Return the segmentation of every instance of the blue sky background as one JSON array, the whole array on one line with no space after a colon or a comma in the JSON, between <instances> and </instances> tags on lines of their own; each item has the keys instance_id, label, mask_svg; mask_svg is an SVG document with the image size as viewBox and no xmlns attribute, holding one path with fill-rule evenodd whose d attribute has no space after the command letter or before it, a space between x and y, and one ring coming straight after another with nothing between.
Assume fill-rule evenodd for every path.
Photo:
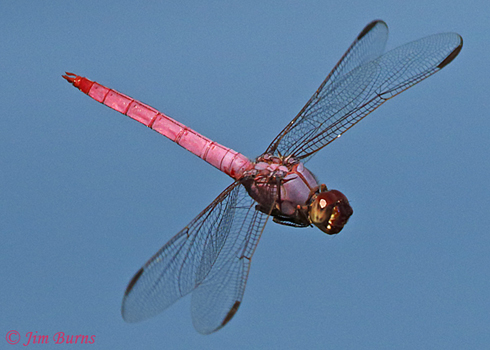
<instances>
[{"instance_id":1,"label":"blue sky background","mask_svg":"<svg viewBox=\"0 0 490 350\"><path fill-rule=\"evenodd\" d=\"M319 349L482 349L490 343L489 129L489 1L414 0L405 2L352 0L348 1L283 1L279 2L199 1L160 2L102 1L3 2L0 14L0 149L0 348L21 348L28 331L51 336L56 333L96 335L95 345L52 345L38 348L147 349ZM233 320L221 331L205 337L194 331L189 311L190 298L183 299L161 315L139 324L126 324L119 315L122 296L128 281L143 263L231 183L228 177L158 134L86 97L60 78L66 70L83 75L147 103L213 139L250 157L258 156L303 106L363 27L377 17L386 21L391 30L388 49L436 32L454 31L464 36L464 48L456 60L439 73L392 100L313 158L307 166L320 180L348 195L355 213L342 233L332 239L316 229L295 229L269 223L256 252L242 306ZM23 337L15 347L5 343L5 333L16 329Z\"/></svg>"}]
</instances>

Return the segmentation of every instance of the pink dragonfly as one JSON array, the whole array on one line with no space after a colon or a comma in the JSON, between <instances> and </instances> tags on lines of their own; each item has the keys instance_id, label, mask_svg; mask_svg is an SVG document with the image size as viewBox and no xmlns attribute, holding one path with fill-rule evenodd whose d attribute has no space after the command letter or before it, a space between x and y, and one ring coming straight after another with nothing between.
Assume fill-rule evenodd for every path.
<instances>
[{"instance_id":1,"label":"pink dragonfly","mask_svg":"<svg viewBox=\"0 0 490 350\"><path fill-rule=\"evenodd\" d=\"M242 301L252 257L269 216L277 223L297 227L306 227L314 225L327 234L336 234L340 232L353 212L346 197L338 190L327 190L304 165L315 153L330 143L386 101L445 67L457 56L462 48L462 37L455 33L436 34L414 41L383 54L388 35L387 25L379 20L370 23L364 28L334 68L300 112L277 136L262 155L253 161L241 154L210 140L153 108L95 82L68 72L63 77L83 92L99 102L140 122L165 136L233 178L234 182L192 221L157 252L131 279L125 292L122 307L122 317L129 322L136 322L157 315L182 297L192 292L191 306L193 323L198 332L208 334L218 330L228 323L237 311Z\"/></svg>"}]
</instances>

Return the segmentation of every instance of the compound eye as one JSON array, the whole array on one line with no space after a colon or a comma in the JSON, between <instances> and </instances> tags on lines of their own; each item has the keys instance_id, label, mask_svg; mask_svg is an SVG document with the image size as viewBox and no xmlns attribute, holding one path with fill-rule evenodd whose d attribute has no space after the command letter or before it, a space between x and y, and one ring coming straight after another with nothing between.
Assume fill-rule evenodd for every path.
<instances>
[{"instance_id":1,"label":"compound eye","mask_svg":"<svg viewBox=\"0 0 490 350\"><path fill-rule=\"evenodd\" d=\"M353 212L346 197L339 191L335 190L330 190L330 191L319 193L314 199L310 205L310 212L309 210L310 221L324 232L328 234L335 234L340 232Z\"/></svg>"}]
</instances>

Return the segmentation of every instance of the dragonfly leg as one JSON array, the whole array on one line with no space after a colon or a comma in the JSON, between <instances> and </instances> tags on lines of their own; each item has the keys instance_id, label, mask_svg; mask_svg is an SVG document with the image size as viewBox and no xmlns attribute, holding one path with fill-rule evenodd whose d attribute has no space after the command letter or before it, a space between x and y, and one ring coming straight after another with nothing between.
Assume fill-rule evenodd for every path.
<instances>
[{"instance_id":1,"label":"dragonfly leg","mask_svg":"<svg viewBox=\"0 0 490 350\"><path fill-rule=\"evenodd\" d=\"M287 226L296 227L305 227L312 226L311 224L307 224L303 222L300 222L292 220L290 217L276 216L274 217L273 218L273 222L283 225Z\"/></svg>"},{"instance_id":2,"label":"dragonfly leg","mask_svg":"<svg viewBox=\"0 0 490 350\"><path fill-rule=\"evenodd\" d=\"M273 217L273 222L289 226L298 227L305 227L312 226L310 221L308 217L308 207L299 205L296 207L295 212L292 216L287 216L283 215L280 211L273 210L271 214Z\"/></svg>"}]
</instances>

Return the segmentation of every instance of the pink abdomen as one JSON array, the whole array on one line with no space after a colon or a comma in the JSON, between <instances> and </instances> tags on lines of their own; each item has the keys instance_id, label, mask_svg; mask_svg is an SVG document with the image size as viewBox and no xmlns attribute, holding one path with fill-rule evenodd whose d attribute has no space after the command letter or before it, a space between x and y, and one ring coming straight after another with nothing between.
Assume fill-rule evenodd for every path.
<instances>
[{"instance_id":1,"label":"pink abdomen","mask_svg":"<svg viewBox=\"0 0 490 350\"><path fill-rule=\"evenodd\" d=\"M223 146L209 139L151 107L145 104L125 95L101 85L86 78L78 76L72 73L67 73L63 77L83 92L97 101L149 127L170 139L194 154L225 173L235 179L240 179L244 171L249 169L254 166L247 157L229 148Z\"/></svg>"}]
</instances>

